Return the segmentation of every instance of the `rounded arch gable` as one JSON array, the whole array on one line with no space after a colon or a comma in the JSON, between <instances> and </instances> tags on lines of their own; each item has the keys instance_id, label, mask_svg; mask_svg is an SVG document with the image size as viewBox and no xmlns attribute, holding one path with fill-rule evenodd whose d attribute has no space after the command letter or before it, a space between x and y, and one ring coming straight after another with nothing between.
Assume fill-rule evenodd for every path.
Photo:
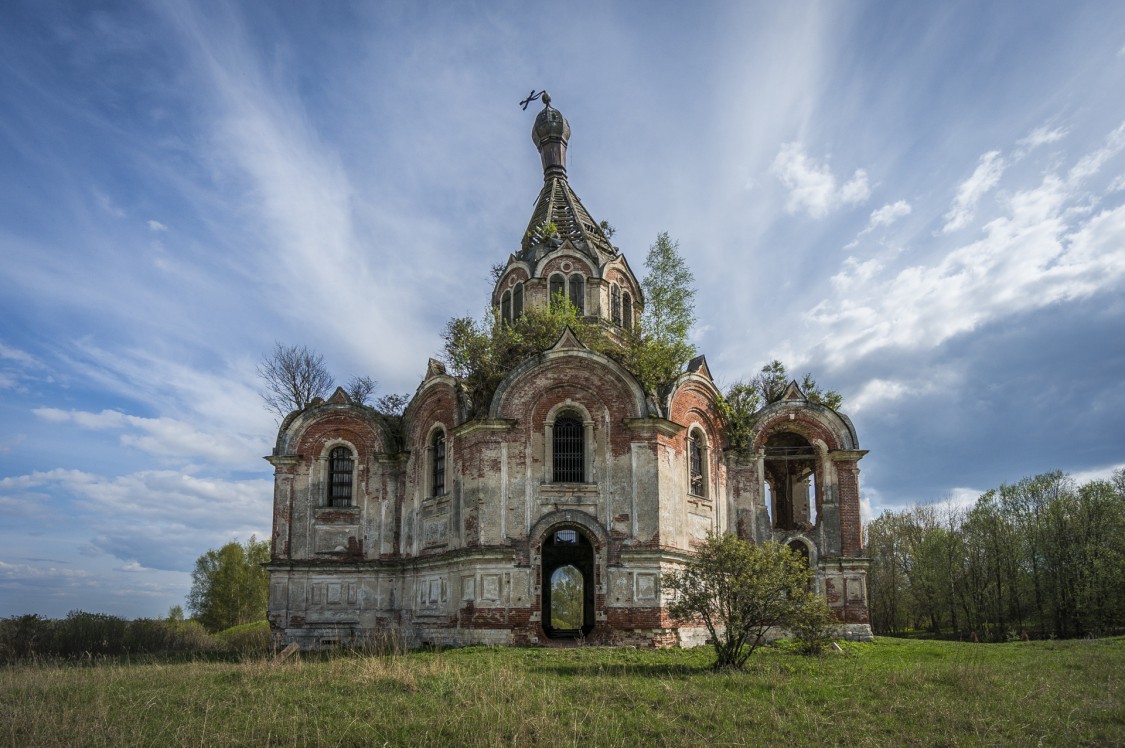
<instances>
[{"instance_id":1,"label":"rounded arch gable","mask_svg":"<svg viewBox=\"0 0 1125 748\"><path fill-rule=\"evenodd\" d=\"M552 253L540 259L533 270L533 277L547 278L551 273L560 273L569 276L576 272L582 273L588 277L596 277L596 266L585 256L576 250L567 248L558 252ZM564 269L563 264L567 262L571 263L570 269Z\"/></svg>"},{"instance_id":2,"label":"rounded arch gable","mask_svg":"<svg viewBox=\"0 0 1125 748\"><path fill-rule=\"evenodd\" d=\"M490 405L489 418L521 418L514 403L524 394L531 395L528 399L538 402L541 394L565 382L593 391L603 403L613 400L620 402L627 418L643 417L647 408L643 391L634 377L612 359L585 349L565 349L551 351L532 358L517 367L498 386ZM607 392L606 383L614 383L616 392ZM567 369L575 370L569 379L565 373ZM591 386L583 386L586 382L598 385L596 389Z\"/></svg>"},{"instance_id":3,"label":"rounded arch gable","mask_svg":"<svg viewBox=\"0 0 1125 748\"><path fill-rule=\"evenodd\" d=\"M767 439L775 433L788 432L798 434L811 442L815 440L823 443L828 450L849 449L859 448L854 429L850 423L831 410L822 406L807 404L795 405L791 403L775 403L762 410L752 431L751 450L755 452L763 448Z\"/></svg>"},{"instance_id":4,"label":"rounded arch gable","mask_svg":"<svg viewBox=\"0 0 1125 748\"><path fill-rule=\"evenodd\" d=\"M667 400L669 420L684 426L690 426L692 420L699 421L707 431L709 438L720 440L723 431L722 420L717 404L720 394L718 390L710 380L697 374L685 374L678 379Z\"/></svg>"},{"instance_id":5,"label":"rounded arch gable","mask_svg":"<svg viewBox=\"0 0 1125 748\"><path fill-rule=\"evenodd\" d=\"M424 446L436 424L441 424L447 432L456 426L457 404L457 394L453 378L448 376L433 377L422 384L404 415L406 421L405 436L408 447Z\"/></svg>"},{"instance_id":6,"label":"rounded arch gable","mask_svg":"<svg viewBox=\"0 0 1125 748\"><path fill-rule=\"evenodd\" d=\"M514 260L509 262L501 276L496 282L492 295L492 305L498 305L504 291L512 288L516 283L525 282L533 277L533 267L526 262L521 260Z\"/></svg>"},{"instance_id":7,"label":"rounded arch gable","mask_svg":"<svg viewBox=\"0 0 1125 748\"><path fill-rule=\"evenodd\" d=\"M600 276L608 282L617 282L628 290L632 295L635 304L642 306L644 302L643 293L639 282L622 254L600 267Z\"/></svg>"},{"instance_id":8,"label":"rounded arch gable","mask_svg":"<svg viewBox=\"0 0 1125 748\"><path fill-rule=\"evenodd\" d=\"M385 453L390 441L378 414L369 408L347 404L326 404L304 410L294 419L285 423L279 433L274 452L278 455L297 454L319 457L321 451L316 444L337 438L347 441L357 450L357 457L361 458L363 453Z\"/></svg>"}]
</instances>

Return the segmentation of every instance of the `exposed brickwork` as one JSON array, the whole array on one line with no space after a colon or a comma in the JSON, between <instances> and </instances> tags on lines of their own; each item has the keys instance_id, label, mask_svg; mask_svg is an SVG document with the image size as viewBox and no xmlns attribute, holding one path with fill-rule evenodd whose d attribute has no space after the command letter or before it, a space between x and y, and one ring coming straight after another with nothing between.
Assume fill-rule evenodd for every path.
<instances>
[{"instance_id":1,"label":"exposed brickwork","mask_svg":"<svg viewBox=\"0 0 1125 748\"><path fill-rule=\"evenodd\" d=\"M835 462L838 477L840 510L840 533L842 541L842 553L846 556L860 556L862 552L862 528L860 512L860 499L858 481L858 466L853 462Z\"/></svg>"}]
</instances>

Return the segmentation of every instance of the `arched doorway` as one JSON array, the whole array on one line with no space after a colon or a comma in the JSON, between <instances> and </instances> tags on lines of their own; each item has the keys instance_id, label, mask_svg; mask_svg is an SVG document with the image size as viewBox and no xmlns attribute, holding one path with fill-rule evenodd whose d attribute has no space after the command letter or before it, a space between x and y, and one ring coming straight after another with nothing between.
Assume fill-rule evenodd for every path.
<instances>
[{"instance_id":1,"label":"arched doorway","mask_svg":"<svg viewBox=\"0 0 1125 748\"><path fill-rule=\"evenodd\" d=\"M594 627L594 598L595 587L593 546L582 532L575 528L559 527L547 533L541 548L542 616L543 629L548 637L557 639L574 638L588 635Z\"/></svg>"}]
</instances>

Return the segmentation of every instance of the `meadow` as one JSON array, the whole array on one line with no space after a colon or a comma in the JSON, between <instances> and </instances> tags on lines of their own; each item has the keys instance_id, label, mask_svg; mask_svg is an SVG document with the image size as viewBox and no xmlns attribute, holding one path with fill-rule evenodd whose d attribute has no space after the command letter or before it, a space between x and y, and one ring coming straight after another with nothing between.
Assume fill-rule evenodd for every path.
<instances>
[{"instance_id":1,"label":"meadow","mask_svg":"<svg viewBox=\"0 0 1125 748\"><path fill-rule=\"evenodd\" d=\"M668 745L864 745L924 746L947 745L1125 745L1125 638L986 644L880 638L819 657L803 657L782 644L755 652L744 672L713 672L711 649L653 651L615 648L471 648L378 655L354 652L302 653L281 662L259 655L201 658L43 659L0 667L0 742L11 746L98 745L331 745L335 746Z\"/></svg>"}]
</instances>

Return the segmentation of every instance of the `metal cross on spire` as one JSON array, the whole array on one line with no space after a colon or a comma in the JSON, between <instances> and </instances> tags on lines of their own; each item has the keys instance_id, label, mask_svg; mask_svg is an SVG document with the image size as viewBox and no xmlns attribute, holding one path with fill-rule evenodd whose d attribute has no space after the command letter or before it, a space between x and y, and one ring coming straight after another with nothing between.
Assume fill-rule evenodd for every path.
<instances>
[{"instance_id":1,"label":"metal cross on spire","mask_svg":"<svg viewBox=\"0 0 1125 748\"><path fill-rule=\"evenodd\" d=\"M533 89L532 89L528 97L521 101L520 104L522 109L526 110L528 106L531 102L539 99L542 97L544 104L549 106L550 102L550 95L544 90L537 92Z\"/></svg>"}]
</instances>

